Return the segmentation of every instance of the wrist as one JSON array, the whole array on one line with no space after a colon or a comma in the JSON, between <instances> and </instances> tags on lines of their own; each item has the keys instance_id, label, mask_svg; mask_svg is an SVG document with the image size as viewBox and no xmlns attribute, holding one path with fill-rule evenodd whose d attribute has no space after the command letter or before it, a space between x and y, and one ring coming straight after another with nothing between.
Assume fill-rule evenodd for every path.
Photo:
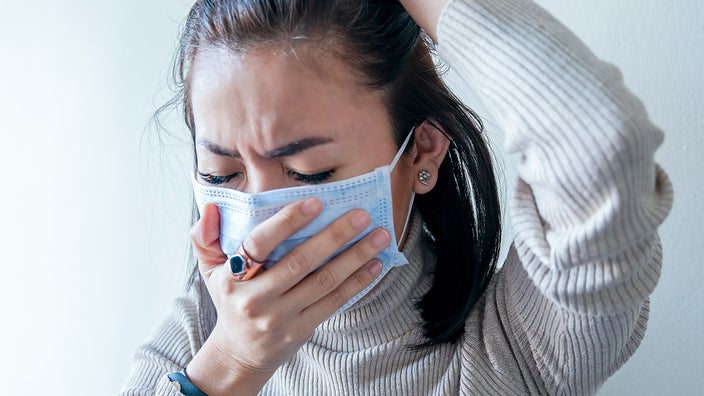
<instances>
[{"instance_id":1,"label":"wrist","mask_svg":"<svg viewBox=\"0 0 704 396\"><path fill-rule=\"evenodd\" d=\"M188 377L193 384L210 396L227 395L257 395L273 373L251 370L242 365L238 360L218 346L217 337L214 331L188 365Z\"/></svg>"}]
</instances>

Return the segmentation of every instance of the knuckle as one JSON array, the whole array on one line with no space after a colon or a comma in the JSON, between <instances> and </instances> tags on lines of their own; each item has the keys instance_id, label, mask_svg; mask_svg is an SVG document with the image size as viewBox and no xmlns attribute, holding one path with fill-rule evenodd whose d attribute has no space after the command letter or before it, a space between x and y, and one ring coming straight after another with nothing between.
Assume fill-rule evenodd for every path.
<instances>
[{"instance_id":1,"label":"knuckle","mask_svg":"<svg viewBox=\"0 0 704 396\"><path fill-rule=\"evenodd\" d=\"M307 271L310 265L310 261L309 259L302 249L295 249L289 253L287 263L288 270L293 274L299 274Z\"/></svg>"},{"instance_id":2,"label":"knuckle","mask_svg":"<svg viewBox=\"0 0 704 396\"><path fill-rule=\"evenodd\" d=\"M284 227L288 228L292 228L297 227L298 224L296 215L296 211L292 210L288 207L286 209L279 212L279 220Z\"/></svg>"},{"instance_id":3,"label":"knuckle","mask_svg":"<svg viewBox=\"0 0 704 396\"><path fill-rule=\"evenodd\" d=\"M363 271L359 272L352 277L352 281L355 291L358 292L364 290L374 279L370 273L369 275L369 271Z\"/></svg>"},{"instance_id":4,"label":"knuckle","mask_svg":"<svg viewBox=\"0 0 704 396\"><path fill-rule=\"evenodd\" d=\"M261 304L256 298L243 298L239 300L238 306L238 310L246 317L253 318L259 316L262 309Z\"/></svg>"},{"instance_id":5,"label":"knuckle","mask_svg":"<svg viewBox=\"0 0 704 396\"><path fill-rule=\"evenodd\" d=\"M348 238L343 227L339 222L334 222L330 229L330 237L336 245L342 245L347 242Z\"/></svg>"},{"instance_id":6,"label":"knuckle","mask_svg":"<svg viewBox=\"0 0 704 396\"><path fill-rule=\"evenodd\" d=\"M317 285L323 290L332 290L336 285L336 280L331 270L325 268L321 268L315 275L315 280Z\"/></svg>"},{"instance_id":7,"label":"knuckle","mask_svg":"<svg viewBox=\"0 0 704 396\"><path fill-rule=\"evenodd\" d=\"M242 246L246 252L252 259L256 260L262 257L269 256L263 253L263 244L260 239L255 233L251 233L244 242L243 240Z\"/></svg>"},{"instance_id":8,"label":"knuckle","mask_svg":"<svg viewBox=\"0 0 704 396\"><path fill-rule=\"evenodd\" d=\"M200 222L197 222L190 228L189 233L189 237L191 241L194 245L198 245L201 243L199 235L200 233L200 225L199 227Z\"/></svg>"},{"instance_id":9,"label":"knuckle","mask_svg":"<svg viewBox=\"0 0 704 396\"><path fill-rule=\"evenodd\" d=\"M310 337L303 333L288 332L282 337L284 341L284 343L285 343L289 345L294 345L296 346L300 345L302 346L308 339Z\"/></svg>"},{"instance_id":10,"label":"knuckle","mask_svg":"<svg viewBox=\"0 0 704 396\"><path fill-rule=\"evenodd\" d=\"M357 260L362 262L366 262L371 258L373 253L368 248L368 243L357 243L352 249L352 253Z\"/></svg>"},{"instance_id":11,"label":"knuckle","mask_svg":"<svg viewBox=\"0 0 704 396\"><path fill-rule=\"evenodd\" d=\"M270 334L278 331L281 324L281 320L278 317L269 315L256 321L256 328L261 332L266 334Z\"/></svg>"},{"instance_id":12,"label":"knuckle","mask_svg":"<svg viewBox=\"0 0 704 396\"><path fill-rule=\"evenodd\" d=\"M332 308L337 309L342 306L346 303L348 299L342 288L338 288L329 294L329 303Z\"/></svg>"}]
</instances>

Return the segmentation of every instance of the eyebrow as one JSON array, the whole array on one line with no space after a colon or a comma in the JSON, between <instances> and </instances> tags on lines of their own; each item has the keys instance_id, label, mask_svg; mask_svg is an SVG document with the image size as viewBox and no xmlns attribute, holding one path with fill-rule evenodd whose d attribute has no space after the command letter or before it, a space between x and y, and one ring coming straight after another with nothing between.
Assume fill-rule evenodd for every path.
<instances>
[{"instance_id":1,"label":"eyebrow","mask_svg":"<svg viewBox=\"0 0 704 396\"><path fill-rule=\"evenodd\" d=\"M265 152L262 156L268 160L287 156L291 156L313 147L329 143L334 140L330 138L318 137L312 137L295 141ZM241 154L239 152L230 150L204 138L199 138L197 141L198 144L214 154L236 158L241 158Z\"/></svg>"},{"instance_id":2,"label":"eyebrow","mask_svg":"<svg viewBox=\"0 0 704 396\"><path fill-rule=\"evenodd\" d=\"M236 151L232 151L219 145L204 138L200 138L197 140L197 144L202 147L213 153L218 155L232 157L237 158L241 158L240 153Z\"/></svg>"}]
</instances>

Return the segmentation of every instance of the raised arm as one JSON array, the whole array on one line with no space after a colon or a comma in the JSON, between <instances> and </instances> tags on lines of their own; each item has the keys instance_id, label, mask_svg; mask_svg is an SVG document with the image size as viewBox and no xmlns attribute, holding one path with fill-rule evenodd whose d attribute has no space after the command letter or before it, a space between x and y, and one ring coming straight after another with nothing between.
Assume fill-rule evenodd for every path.
<instances>
[{"instance_id":1,"label":"raised arm","mask_svg":"<svg viewBox=\"0 0 704 396\"><path fill-rule=\"evenodd\" d=\"M673 194L666 174L654 163L653 154L664 138L662 132L651 123L641 102L626 89L618 69L597 59L578 38L534 2L526 0L454 0L447 5L438 20L435 16L445 2L403 1L413 16L439 44L440 55L459 73L484 102L505 134L505 146L519 158L519 180L509 203L510 221L515 233L514 249L500 275L483 317L485 329L499 325L505 332L485 332L482 340L491 363L497 369L511 367L524 372L540 373L538 377L523 377L540 392L592 393L633 353L643 335L647 313L647 299L657 283L662 261L657 229L669 211Z\"/></svg>"},{"instance_id":2,"label":"raised arm","mask_svg":"<svg viewBox=\"0 0 704 396\"><path fill-rule=\"evenodd\" d=\"M560 23L530 0L453 1L443 15L439 30L440 52L481 97L503 130L507 149L519 157L519 182L509 207L518 252L525 257L524 264L535 281L551 299L569 309L585 313L615 312L642 302L654 287L658 273L640 268L653 255L640 257L655 246L657 228L671 207L672 191L668 178L654 162L654 152L663 140L663 134L650 120L641 102L626 89L618 69L597 59L583 43ZM591 278L579 283L571 269ZM624 255L623 260L609 261ZM618 293L612 287L622 288Z\"/></svg>"}]
</instances>

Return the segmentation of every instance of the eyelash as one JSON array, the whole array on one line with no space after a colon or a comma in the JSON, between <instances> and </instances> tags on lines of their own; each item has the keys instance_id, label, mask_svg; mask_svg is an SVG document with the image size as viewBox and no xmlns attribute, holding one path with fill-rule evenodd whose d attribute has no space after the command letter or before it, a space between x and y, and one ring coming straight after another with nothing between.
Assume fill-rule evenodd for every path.
<instances>
[{"instance_id":1,"label":"eyelash","mask_svg":"<svg viewBox=\"0 0 704 396\"><path fill-rule=\"evenodd\" d=\"M220 176L199 172L199 174L207 184L218 185L223 184L228 182L240 174L239 172L229 175L224 176Z\"/></svg>"},{"instance_id":2,"label":"eyelash","mask_svg":"<svg viewBox=\"0 0 704 396\"><path fill-rule=\"evenodd\" d=\"M335 171L334 168L330 170L314 174L303 174L296 172L292 170L288 170L289 177L295 181L306 184L319 184L325 181L330 178Z\"/></svg>"},{"instance_id":3,"label":"eyelash","mask_svg":"<svg viewBox=\"0 0 704 396\"><path fill-rule=\"evenodd\" d=\"M288 170L288 176L293 180L300 183L309 184L318 184L322 183L328 179L334 174L335 170L330 170L314 174L304 174L296 172L292 170ZM224 176L220 176L198 172L205 182L212 185L216 185L225 184L242 173L239 172Z\"/></svg>"}]
</instances>

